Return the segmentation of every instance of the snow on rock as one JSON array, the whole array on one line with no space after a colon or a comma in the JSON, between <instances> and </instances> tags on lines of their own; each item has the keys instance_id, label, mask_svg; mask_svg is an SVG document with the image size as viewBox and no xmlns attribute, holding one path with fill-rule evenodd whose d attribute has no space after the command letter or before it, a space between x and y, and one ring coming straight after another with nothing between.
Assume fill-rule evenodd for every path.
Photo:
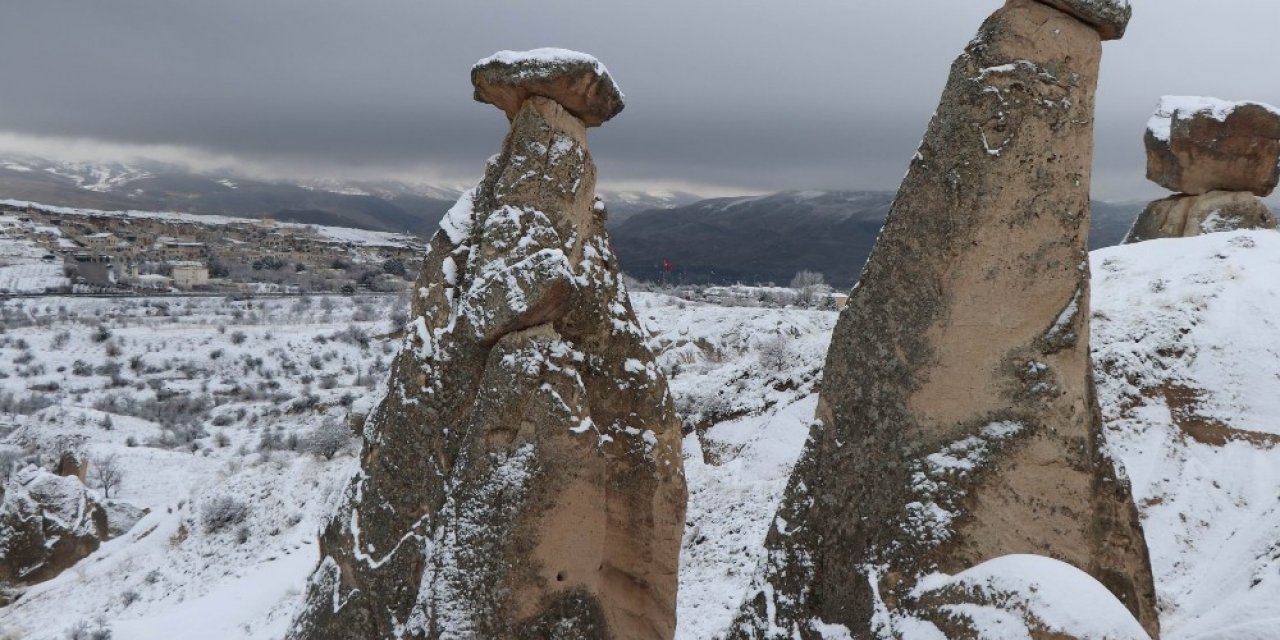
<instances>
[{"instance_id":1,"label":"snow on rock","mask_svg":"<svg viewBox=\"0 0 1280 640\"><path fill-rule=\"evenodd\" d=\"M1280 340L1280 234L1273 231L1248 231L1152 241L1093 253L1094 286L1092 331L1099 392L1110 452L1127 470L1142 517L1162 611L1162 637L1172 640L1260 640L1273 637L1280 626L1280 447Z\"/></svg>"},{"instance_id":2,"label":"snow on rock","mask_svg":"<svg viewBox=\"0 0 1280 640\"><path fill-rule=\"evenodd\" d=\"M1144 136L1146 150L1148 179L1172 191L1199 196L1214 191L1248 191L1260 197L1269 196L1280 182L1280 109L1258 102L1232 102L1206 97L1166 96L1161 100Z\"/></svg>"},{"instance_id":3,"label":"snow on rock","mask_svg":"<svg viewBox=\"0 0 1280 640\"><path fill-rule=\"evenodd\" d=\"M463 244L470 234L475 216L473 207L475 190L471 189L463 193L455 204L449 209L441 220L440 227L455 246Z\"/></svg>"},{"instance_id":4,"label":"snow on rock","mask_svg":"<svg viewBox=\"0 0 1280 640\"><path fill-rule=\"evenodd\" d=\"M480 60L473 65L473 69L497 64L523 67L523 73L529 75L540 73L546 73L545 69L558 65L577 63L591 66L597 74L604 75L608 73L607 68L594 56L581 52L560 48L538 48L524 51L502 50Z\"/></svg>"},{"instance_id":5,"label":"snow on rock","mask_svg":"<svg viewBox=\"0 0 1280 640\"><path fill-rule=\"evenodd\" d=\"M1145 640L1150 637L1129 611L1106 587L1083 571L1063 562L1042 556L1015 554L992 559L953 576L935 574L922 578L910 595L924 610L913 619L894 616L889 629L904 640L923 640L949 636L936 629L952 625L973 633L972 637L990 639L1032 638L1032 634L1053 633L1078 640Z\"/></svg>"},{"instance_id":6,"label":"snow on rock","mask_svg":"<svg viewBox=\"0 0 1280 640\"><path fill-rule=\"evenodd\" d=\"M565 49L543 48L526 51L500 51L476 63L471 70L476 100L497 106L512 120L527 100L533 97L547 98L557 103L589 127L599 126L621 112L624 107L624 96L604 65L591 55Z\"/></svg>"},{"instance_id":7,"label":"snow on rock","mask_svg":"<svg viewBox=\"0 0 1280 640\"><path fill-rule=\"evenodd\" d=\"M55 475L42 468L28 466L14 473L5 489L0 508L0 583L33 584L52 578L94 551L108 534L105 513L78 478Z\"/></svg>"},{"instance_id":8,"label":"snow on rock","mask_svg":"<svg viewBox=\"0 0 1280 640\"><path fill-rule=\"evenodd\" d=\"M1187 119L1196 115L1207 116L1223 123L1234 111L1246 105L1255 105L1280 116L1280 109L1265 103L1246 101L1231 101L1205 96L1162 96L1154 113L1148 122L1147 131L1157 139L1166 142L1170 140L1173 119Z\"/></svg>"}]
</instances>

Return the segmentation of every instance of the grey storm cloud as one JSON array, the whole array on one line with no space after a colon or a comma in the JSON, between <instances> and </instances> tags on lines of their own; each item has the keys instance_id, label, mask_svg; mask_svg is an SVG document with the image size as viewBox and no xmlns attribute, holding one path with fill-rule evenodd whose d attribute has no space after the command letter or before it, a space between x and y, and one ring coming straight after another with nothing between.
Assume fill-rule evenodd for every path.
<instances>
[{"instance_id":1,"label":"grey storm cloud","mask_svg":"<svg viewBox=\"0 0 1280 640\"><path fill-rule=\"evenodd\" d=\"M628 96L624 114L593 133L593 148L604 177L615 181L712 185L726 191L762 191L792 188L894 188L933 110L951 61L999 1L913 0L674 1L526 0L216 0L6 0L0 7L0 131L22 139L86 139L119 145L163 145L289 171L355 172L403 177L417 171L463 179L477 175L485 158L497 149L504 124L500 111L472 102L468 73L471 63L496 50L556 46L590 52L606 63ZM1106 44L1098 106L1095 190L1102 197L1139 197L1158 191L1143 181L1142 128L1160 94L1192 94L1280 103L1280 85L1274 82L1280 51L1280 4L1272 0L1134 0L1135 17L1126 39Z\"/></svg>"}]
</instances>

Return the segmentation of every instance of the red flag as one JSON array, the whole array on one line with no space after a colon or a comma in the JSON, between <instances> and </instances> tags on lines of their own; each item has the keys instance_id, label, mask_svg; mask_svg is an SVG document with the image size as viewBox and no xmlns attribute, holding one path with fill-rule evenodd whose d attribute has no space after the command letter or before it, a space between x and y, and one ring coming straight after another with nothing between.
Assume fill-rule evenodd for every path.
<instances>
[{"instance_id":1,"label":"red flag","mask_svg":"<svg viewBox=\"0 0 1280 640\"><path fill-rule=\"evenodd\" d=\"M663 262L663 272L669 272L673 271L673 264L671 261L664 259Z\"/></svg>"}]
</instances>

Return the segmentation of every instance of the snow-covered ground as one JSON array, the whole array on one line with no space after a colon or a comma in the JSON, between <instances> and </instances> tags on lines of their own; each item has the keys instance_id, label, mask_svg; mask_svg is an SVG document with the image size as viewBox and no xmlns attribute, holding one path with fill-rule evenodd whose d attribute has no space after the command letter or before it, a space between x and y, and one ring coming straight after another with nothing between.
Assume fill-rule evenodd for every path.
<instances>
[{"instance_id":1,"label":"snow-covered ground","mask_svg":"<svg viewBox=\"0 0 1280 640\"><path fill-rule=\"evenodd\" d=\"M69 285L69 280L65 277L61 260L46 260L42 258L50 253L36 242L20 238L0 238L0 293L42 293L48 290L55 290Z\"/></svg>"},{"instance_id":2,"label":"snow-covered ground","mask_svg":"<svg viewBox=\"0 0 1280 640\"><path fill-rule=\"evenodd\" d=\"M393 298L229 301L218 299L102 300L51 298L0 302L0 443L53 450L72 442L97 459L116 453L127 472L116 499L152 510L132 530L0 612L0 629L23 638L59 640L76 624L105 625L117 640L182 637L275 640L289 621L317 555L315 532L355 462L349 450L328 461L306 449L307 437L324 420L346 420L376 400L397 342L373 336L388 332L404 303ZM1094 253L1093 341L1110 450L1127 469L1143 514L1163 611L1163 638L1274 638L1280 623L1280 501L1280 407L1280 233L1234 232L1189 239L1153 241ZM760 558L763 538L812 418L835 312L713 305L642 292L632 295L689 432L685 444L690 509L682 554L678 639L716 638L732 619ZM1027 590L1025 605L1045 617L1131 634L1122 615L1101 615L1115 602L1088 590L1088 577L1042 558L1012 556L952 577L934 576L928 585ZM227 497L243 505L243 520L212 528L205 513ZM1073 597L1055 607L1053 593L1069 582Z\"/></svg>"},{"instance_id":3,"label":"snow-covered ground","mask_svg":"<svg viewBox=\"0 0 1280 640\"><path fill-rule=\"evenodd\" d=\"M0 301L0 412L0 443L27 451L83 450L93 463L115 455L125 477L111 498L151 511L126 534L109 542L77 566L27 592L18 603L0 611L0 628L19 637L61 639L72 626L101 619L121 638L280 638L316 559L315 538L329 499L355 467L349 452L328 461L308 451L308 436L326 420L343 422L378 392L394 349L390 342L370 337L389 332L393 310L405 304L395 297L295 299L235 302L213 298L108 300L65 297ZM229 500L244 506L225 526L210 526L207 513L218 500Z\"/></svg>"},{"instance_id":4,"label":"snow-covered ground","mask_svg":"<svg viewBox=\"0 0 1280 640\"><path fill-rule=\"evenodd\" d=\"M1142 515L1162 611L1162 637L1171 640L1262 640L1280 637L1280 448L1280 324L1280 232L1255 231L1221 233L1186 239L1158 240L1097 251L1091 256L1094 273L1093 337L1100 396L1112 451L1128 470Z\"/></svg>"}]
</instances>

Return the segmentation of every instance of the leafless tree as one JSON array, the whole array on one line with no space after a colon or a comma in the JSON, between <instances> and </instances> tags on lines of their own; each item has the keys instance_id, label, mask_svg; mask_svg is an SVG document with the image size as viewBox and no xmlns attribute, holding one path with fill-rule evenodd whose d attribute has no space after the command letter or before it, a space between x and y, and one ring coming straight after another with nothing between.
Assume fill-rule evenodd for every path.
<instances>
[{"instance_id":1,"label":"leafless tree","mask_svg":"<svg viewBox=\"0 0 1280 640\"><path fill-rule=\"evenodd\" d=\"M769 371L780 372L791 363L792 355L788 339L780 332L766 339L760 344L758 353L760 365Z\"/></svg>"},{"instance_id":2,"label":"leafless tree","mask_svg":"<svg viewBox=\"0 0 1280 640\"><path fill-rule=\"evenodd\" d=\"M796 290L799 304L808 307L814 306L816 299L830 292L830 288L826 285L823 273L805 270L801 270L794 276L790 284L791 288Z\"/></svg>"},{"instance_id":3,"label":"leafless tree","mask_svg":"<svg viewBox=\"0 0 1280 640\"><path fill-rule=\"evenodd\" d=\"M112 493L118 490L125 474L116 454L110 454L93 460L89 470L90 476L102 491L104 498L110 498Z\"/></svg>"}]
</instances>

